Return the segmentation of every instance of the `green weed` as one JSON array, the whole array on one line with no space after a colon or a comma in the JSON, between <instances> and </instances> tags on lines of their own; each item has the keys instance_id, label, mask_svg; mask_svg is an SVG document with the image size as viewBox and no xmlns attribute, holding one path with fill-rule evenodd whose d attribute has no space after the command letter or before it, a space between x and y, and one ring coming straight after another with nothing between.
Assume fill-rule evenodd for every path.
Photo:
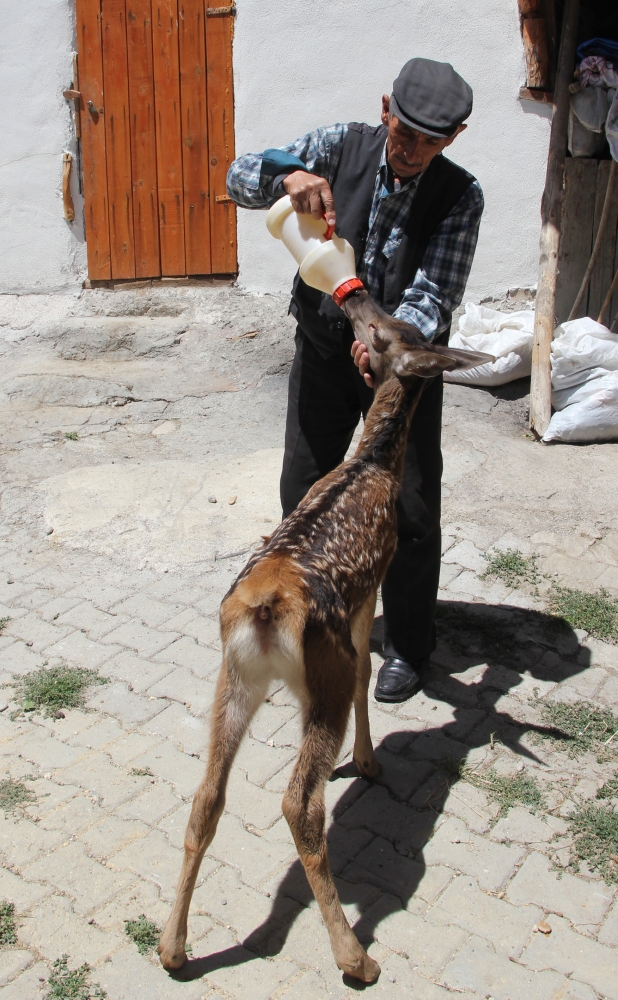
<instances>
[{"instance_id":1,"label":"green weed","mask_svg":"<svg viewBox=\"0 0 618 1000\"><path fill-rule=\"evenodd\" d=\"M492 799L500 805L500 816L505 815L510 808L516 805L524 805L534 810L541 809L544 805L544 797L535 777L522 772L511 775L500 775L492 768L483 775L470 771L465 776L469 782L486 791Z\"/></svg>"},{"instance_id":2,"label":"green weed","mask_svg":"<svg viewBox=\"0 0 618 1000\"><path fill-rule=\"evenodd\" d=\"M16 943L17 939L15 931L15 907L14 903L4 900L0 901L0 946L12 944Z\"/></svg>"},{"instance_id":3,"label":"green weed","mask_svg":"<svg viewBox=\"0 0 618 1000\"><path fill-rule=\"evenodd\" d=\"M85 691L90 685L108 683L107 678L100 677L96 671L84 668L72 668L63 663L53 667L43 667L16 680L18 695L22 702L23 711L44 710L46 715L51 716L60 709L82 707L85 700Z\"/></svg>"},{"instance_id":4,"label":"green weed","mask_svg":"<svg viewBox=\"0 0 618 1000\"><path fill-rule=\"evenodd\" d=\"M0 618L0 633L3 633L2 632L6 626L10 621L10 617L4 617Z\"/></svg>"},{"instance_id":5,"label":"green weed","mask_svg":"<svg viewBox=\"0 0 618 1000\"><path fill-rule=\"evenodd\" d=\"M450 785L463 779L467 776L470 769L466 762L465 758L457 758L450 754L446 754L440 763L440 769L446 773Z\"/></svg>"},{"instance_id":6,"label":"green weed","mask_svg":"<svg viewBox=\"0 0 618 1000\"><path fill-rule=\"evenodd\" d=\"M10 778L0 780L0 807L6 814L20 812L24 806L37 800L33 791L21 780L15 780Z\"/></svg>"},{"instance_id":7,"label":"green weed","mask_svg":"<svg viewBox=\"0 0 618 1000\"><path fill-rule=\"evenodd\" d=\"M547 610L553 615L561 619L573 628L582 629L594 637L614 644L618 642L618 599L612 598L604 588L595 593L587 593L583 591L554 585L547 596Z\"/></svg>"},{"instance_id":8,"label":"green weed","mask_svg":"<svg viewBox=\"0 0 618 1000\"><path fill-rule=\"evenodd\" d=\"M153 776L152 770L148 767L139 768L135 767L128 773L132 776L136 776L140 777L145 776Z\"/></svg>"},{"instance_id":9,"label":"green weed","mask_svg":"<svg viewBox=\"0 0 618 1000\"><path fill-rule=\"evenodd\" d=\"M610 759L618 753L618 717L610 710L582 701L573 704L558 702L545 702L540 705L543 720L551 729L543 738L549 738L557 749L565 750L569 756L575 758L589 751L596 752L600 762Z\"/></svg>"},{"instance_id":10,"label":"green weed","mask_svg":"<svg viewBox=\"0 0 618 1000\"><path fill-rule=\"evenodd\" d=\"M72 970L68 969L68 957L65 953L61 958L57 959L53 962L52 971L48 981L49 990L46 996L46 1000L99 1000L108 996L99 984L90 984L89 981L91 969L87 962L77 969Z\"/></svg>"},{"instance_id":11,"label":"green weed","mask_svg":"<svg viewBox=\"0 0 618 1000\"><path fill-rule=\"evenodd\" d=\"M76 441L78 440L78 435L76 431L72 431L68 432L65 432L64 435L65 439Z\"/></svg>"},{"instance_id":12,"label":"green weed","mask_svg":"<svg viewBox=\"0 0 618 1000\"><path fill-rule=\"evenodd\" d=\"M145 954L154 949L158 942L161 931L154 922L150 920L142 913L136 920L125 920L125 932L133 941L136 945L140 954Z\"/></svg>"},{"instance_id":13,"label":"green weed","mask_svg":"<svg viewBox=\"0 0 618 1000\"><path fill-rule=\"evenodd\" d=\"M597 790L596 797L598 799L605 799L618 798L618 772L613 777L607 780L602 787Z\"/></svg>"},{"instance_id":14,"label":"green weed","mask_svg":"<svg viewBox=\"0 0 618 1000\"><path fill-rule=\"evenodd\" d=\"M491 553L483 553L488 565L480 579L486 579L491 577L500 578L508 587L516 587L522 583L538 584L540 576L537 566L537 555L526 557L518 550L508 549L504 552L495 551Z\"/></svg>"},{"instance_id":15,"label":"green weed","mask_svg":"<svg viewBox=\"0 0 618 1000\"><path fill-rule=\"evenodd\" d=\"M597 870L608 883L618 882L618 813L608 804L600 806L588 804L581 807L569 817L570 827L575 836L575 841L571 849L571 869L578 870L580 861L585 861L592 870Z\"/></svg>"}]
</instances>

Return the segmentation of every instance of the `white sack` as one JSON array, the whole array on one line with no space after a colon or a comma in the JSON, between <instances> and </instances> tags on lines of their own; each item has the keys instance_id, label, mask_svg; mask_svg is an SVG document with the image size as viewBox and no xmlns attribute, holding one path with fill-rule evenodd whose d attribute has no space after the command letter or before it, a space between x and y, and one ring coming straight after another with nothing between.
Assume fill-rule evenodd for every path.
<instances>
[{"instance_id":1,"label":"white sack","mask_svg":"<svg viewBox=\"0 0 618 1000\"><path fill-rule=\"evenodd\" d=\"M466 303L465 314L459 319L459 330L451 336L448 346L484 352L494 355L496 361L465 371L444 373L444 380L452 383L487 386L500 385L530 375L534 320L534 310L505 313L482 306Z\"/></svg>"},{"instance_id":2,"label":"white sack","mask_svg":"<svg viewBox=\"0 0 618 1000\"><path fill-rule=\"evenodd\" d=\"M570 404L553 414L548 429L543 438L544 442L560 441L565 442L581 442L618 440L618 372L611 372L605 376L588 382L573 391Z\"/></svg>"},{"instance_id":3,"label":"white sack","mask_svg":"<svg viewBox=\"0 0 618 1000\"><path fill-rule=\"evenodd\" d=\"M554 389L561 389L579 384L586 380L586 374L590 369L601 368L609 371L618 370L618 335L612 333L605 327L588 317L565 322L556 328L551 352L552 382Z\"/></svg>"}]
</instances>

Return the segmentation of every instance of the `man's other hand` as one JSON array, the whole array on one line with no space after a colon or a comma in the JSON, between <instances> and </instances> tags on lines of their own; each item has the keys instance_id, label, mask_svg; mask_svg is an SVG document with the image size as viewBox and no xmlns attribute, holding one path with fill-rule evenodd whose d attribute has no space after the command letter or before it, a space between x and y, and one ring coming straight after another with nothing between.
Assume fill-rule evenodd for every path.
<instances>
[{"instance_id":1,"label":"man's other hand","mask_svg":"<svg viewBox=\"0 0 618 1000\"><path fill-rule=\"evenodd\" d=\"M370 357L366 347L362 342L355 340L352 345L351 352L355 365L357 366L366 383L369 387L373 387L374 383L373 375L371 374L370 363Z\"/></svg>"},{"instance_id":2,"label":"man's other hand","mask_svg":"<svg viewBox=\"0 0 618 1000\"><path fill-rule=\"evenodd\" d=\"M334 226L336 218L333 195L327 179L300 170L291 173L284 178L282 186L291 199L292 205L296 212L302 214L311 214L316 220L325 217L328 226Z\"/></svg>"}]
</instances>

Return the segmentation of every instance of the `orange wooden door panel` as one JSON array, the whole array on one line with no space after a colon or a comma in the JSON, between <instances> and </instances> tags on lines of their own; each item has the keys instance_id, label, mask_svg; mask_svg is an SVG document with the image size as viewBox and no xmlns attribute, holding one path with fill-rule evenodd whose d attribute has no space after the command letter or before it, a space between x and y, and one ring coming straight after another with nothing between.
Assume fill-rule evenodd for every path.
<instances>
[{"instance_id":1,"label":"orange wooden door panel","mask_svg":"<svg viewBox=\"0 0 618 1000\"><path fill-rule=\"evenodd\" d=\"M188 274L207 274L211 272L208 155L207 134L207 109L204 11L203 0L179 0L179 37L182 131L183 171L186 269Z\"/></svg>"},{"instance_id":2,"label":"orange wooden door panel","mask_svg":"<svg viewBox=\"0 0 618 1000\"><path fill-rule=\"evenodd\" d=\"M161 271L164 276L186 275L181 122L178 14L177 0L153 0L153 59L156 120L156 143L158 190L158 201Z\"/></svg>"},{"instance_id":3,"label":"orange wooden door panel","mask_svg":"<svg viewBox=\"0 0 618 1000\"><path fill-rule=\"evenodd\" d=\"M107 184L105 128L104 115L99 109L103 109L103 75L100 0L76 0L76 18L79 53L79 78L81 93L81 143L88 268L89 277L94 280L107 280L111 277Z\"/></svg>"},{"instance_id":4,"label":"orange wooden door panel","mask_svg":"<svg viewBox=\"0 0 618 1000\"><path fill-rule=\"evenodd\" d=\"M131 156L127 56L127 40L125 0L102 0L102 24L106 142L112 278L135 278L134 236L131 179Z\"/></svg>"},{"instance_id":5,"label":"orange wooden door panel","mask_svg":"<svg viewBox=\"0 0 618 1000\"><path fill-rule=\"evenodd\" d=\"M211 265L213 273L226 273L235 272L237 268L236 229L236 207L232 201L226 201L226 173L234 157L232 40L233 32L233 18L229 15L206 16L206 46L210 196ZM220 7L220 0L205 0L206 6L213 8Z\"/></svg>"},{"instance_id":6,"label":"orange wooden door panel","mask_svg":"<svg viewBox=\"0 0 618 1000\"><path fill-rule=\"evenodd\" d=\"M147 0L127 0L127 33L132 179L133 211L135 255L135 274L136 278L160 276L161 271L160 265L155 128L155 103L153 69L151 1Z\"/></svg>"}]
</instances>

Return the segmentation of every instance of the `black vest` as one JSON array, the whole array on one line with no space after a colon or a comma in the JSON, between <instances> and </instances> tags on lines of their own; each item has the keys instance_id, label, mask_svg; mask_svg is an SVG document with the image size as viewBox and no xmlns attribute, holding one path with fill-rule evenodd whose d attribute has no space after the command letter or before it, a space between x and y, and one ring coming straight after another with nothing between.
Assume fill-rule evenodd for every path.
<instances>
[{"instance_id":1,"label":"black vest","mask_svg":"<svg viewBox=\"0 0 618 1000\"><path fill-rule=\"evenodd\" d=\"M440 223L447 217L474 179L471 174L439 154L431 162L419 183L401 243L388 262L385 274L382 308L392 315L400 304L405 289L414 279L432 235ZM349 123L338 168L332 187L337 215L336 234L348 240L355 250L357 270L364 253L376 176L387 134L386 126L371 127L365 124ZM331 297L306 285L297 272L294 280L290 310L301 328L325 359L341 348L344 332L350 325L341 309L335 305Z\"/></svg>"}]
</instances>

